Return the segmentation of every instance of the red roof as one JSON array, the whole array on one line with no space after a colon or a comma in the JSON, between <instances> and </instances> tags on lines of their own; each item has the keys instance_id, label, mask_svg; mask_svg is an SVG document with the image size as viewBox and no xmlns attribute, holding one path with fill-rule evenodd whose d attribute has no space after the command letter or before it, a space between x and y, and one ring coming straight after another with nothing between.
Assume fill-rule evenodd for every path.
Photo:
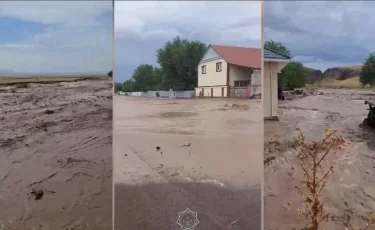
<instances>
[{"instance_id":1,"label":"red roof","mask_svg":"<svg viewBox=\"0 0 375 230\"><path fill-rule=\"evenodd\" d=\"M261 49L259 48L252 48L240 47L228 46L214 45L210 45L227 63L240 66L248 67L256 69L261 69Z\"/></svg>"}]
</instances>

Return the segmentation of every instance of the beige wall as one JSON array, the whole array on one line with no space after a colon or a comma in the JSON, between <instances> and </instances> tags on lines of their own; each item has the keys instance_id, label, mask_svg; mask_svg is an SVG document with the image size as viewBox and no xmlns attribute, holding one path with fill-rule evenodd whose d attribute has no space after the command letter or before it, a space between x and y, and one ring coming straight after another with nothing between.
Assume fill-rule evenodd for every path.
<instances>
[{"instance_id":1,"label":"beige wall","mask_svg":"<svg viewBox=\"0 0 375 230\"><path fill-rule=\"evenodd\" d=\"M251 85L260 86L261 84L261 70L254 70L252 75L251 76Z\"/></svg>"},{"instance_id":2,"label":"beige wall","mask_svg":"<svg viewBox=\"0 0 375 230\"><path fill-rule=\"evenodd\" d=\"M227 87L225 86L220 86L216 87L199 87L195 88L195 96L198 97L200 96L200 92L202 92L203 90L204 96L205 97L211 97L211 91L214 98L215 97L222 97L222 88L224 88L224 97L227 97ZM212 88L212 92L211 90Z\"/></svg>"},{"instance_id":3,"label":"beige wall","mask_svg":"<svg viewBox=\"0 0 375 230\"><path fill-rule=\"evenodd\" d=\"M251 69L249 68L236 66L234 65L230 65L230 69L229 74L230 72L229 77L230 75L229 84L232 86L234 86L234 81L243 80L251 80Z\"/></svg>"},{"instance_id":4,"label":"beige wall","mask_svg":"<svg viewBox=\"0 0 375 230\"><path fill-rule=\"evenodd\" d=\"M227 64L225 60L223 59L219 59L217 60L200 63L198 67L198 87L211 86L225 86L226 84L227 76ZM218 62L222 62L222 71L220 72L216 72L216 63ZM206 74L202 74L201 66L204 66L202 65L206 65Z\"/></svg>"},{"instance_id":5,"label":"beige wall","mask_svg":"<svg viewBox=\"0 0 375 230\"><path fill-rule=\"evenodd\" d=\"M263 85L264 89L262 97L263 97L263 101L264 117L267 118L277 118L278 116L278 94L277 96L278 90L278 73L289 63L285 62L271 62L265 61L264 64L264 74Z\"/></svg>"}]
</instances>

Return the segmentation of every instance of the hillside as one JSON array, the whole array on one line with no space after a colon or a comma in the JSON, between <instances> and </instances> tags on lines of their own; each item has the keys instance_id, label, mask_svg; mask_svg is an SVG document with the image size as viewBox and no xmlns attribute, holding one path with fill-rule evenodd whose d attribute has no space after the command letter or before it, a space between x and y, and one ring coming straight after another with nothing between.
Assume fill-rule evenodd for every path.
<instances>
[{"instance_id":1,"label":"hillside","mask_svg":"<svg viewBox=\"0 0 375 230\"><path fill-rule=\"evenodd\" d=\"M320 80L326 79L339 80L339 81L348 79L358 77L362 66L360 65L356 65L358 66L350 66L336 67L330 68L328 69L323 72L322 71L307 67L304 67L306 75L307 78L309 83L313 83Z\"/></svg>"}]
</instances>

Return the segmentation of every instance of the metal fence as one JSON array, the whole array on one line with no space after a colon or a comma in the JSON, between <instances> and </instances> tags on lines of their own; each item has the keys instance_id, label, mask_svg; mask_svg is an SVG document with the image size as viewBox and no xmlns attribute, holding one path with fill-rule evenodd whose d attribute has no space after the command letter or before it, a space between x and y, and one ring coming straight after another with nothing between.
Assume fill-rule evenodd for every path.
<instances>
[{"instance_id":1,"label":"metal fence","mask_svg":"<svg viewBox=\"0 0 375 230\"><path fill-rule=\"evenodd\" d=\"M233 98L260 98L261 96L261 86L259 85L251 85L253 86L241 87L230 87L230 97Z\"/></svg>"},{"instance_id":2,"label":"metal fence","mask_svg":"<svg viewBox=\"0 0 375 230\"><path fill-rule=\"evenodd\" d=\"M164 98L192 98L194 95L194 91L156 91L138 92L121 92L121 91L116 94L120 95L124 95L136 97L157 97L157 93L159 93L159 97Z\"/></svg>"}]
</instances>

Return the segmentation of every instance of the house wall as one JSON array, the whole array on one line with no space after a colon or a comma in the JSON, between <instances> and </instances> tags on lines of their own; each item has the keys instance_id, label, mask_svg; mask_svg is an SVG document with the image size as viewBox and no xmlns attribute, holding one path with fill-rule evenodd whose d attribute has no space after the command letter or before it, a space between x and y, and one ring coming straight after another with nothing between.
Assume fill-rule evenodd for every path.
<instances>
[{"instance_id":1,"label":"house wall","mask_svg":"<svg viewBox=\"0 0 375 230\"><path fill-rule=\"evenodd\" d=\"M229 75L230 77L229 82L230 86L234 86L234 81L243 80L251 80L251 77L252 71L250 68L237 66L233 65L230 65Z\"/></svg>"},{"instance_id":2,"label":"house wall","mask_svg":"<svg viewBox=\"0 0 375 230\"><path fill-rule=\"evenodd\" d=\"M198 87L213 86L226 86L227 76L226 78L227 72L227 64L225 60L223 59L218 59L213 61L203 62L198 65ZM220 72L216 72L216 63L218 62L222 62L222 71ZM202 74L201 66L206 65L206 74Z\"/></svg>"},{"instance_id":3,"label":"house wall","mask_svg":"<svg viewBox=\"0 0 375 230\"><path fill-rule=\"evenodd\" d=\"M261 86L261 80L262 82L261 74L261 70L254 70L252 75L251 76L251 85L256 86Z\"/></svg>"},{"instance_id":4,"label":"house wall","mask_svg":"<svg viewBox=\"0 0 375 230\"><path fill-rule=\"evenodd\" d=\"M219 59L223 59L222 58L211 46L204 54L200 62L206 62L215 60Z\"/></svg>"},{"instance_id":5,"label":"house wall","mask_svg":"<svg viewBox=\"0 0 375 230\"><path fill-rule=\"evenodd\" d=\"M225 86L213 86L211 87L199 87L195 88L195 96L197 97L201 96L201 92L203 93L202 96L207 97L227 97L227 87ZM214 96L211 96L212 95Z\"/></svg>"}]
</instances>

